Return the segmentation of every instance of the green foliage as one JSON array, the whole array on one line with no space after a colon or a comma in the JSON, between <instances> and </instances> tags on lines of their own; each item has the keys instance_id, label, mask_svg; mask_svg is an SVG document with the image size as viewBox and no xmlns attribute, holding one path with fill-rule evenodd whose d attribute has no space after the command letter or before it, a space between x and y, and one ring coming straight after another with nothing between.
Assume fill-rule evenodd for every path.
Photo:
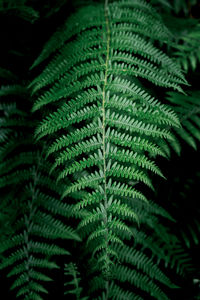
<instances>
[{"instance_id":1,"label":"green foliage","mask_svg":"<svg viewBox=\"0 0 200 300\"><path fill-rule=\"evenodd\" d=\"M176 111L179 116L180 121L182 125L182 127L181 128L175 129L176 134L181 138L186 141L189 145L196 149L197 149L197 143L200 139L199 131L200 121L200 114L199 116L200 110L199 102L200 96L200 92L198 91L188 91L187 95L181 95L176 93L170 92L169 92L167 96L167 100L171 102L173 106L174 111ZM180 146L177 147L178 151L179 153L180 151Z\"/></svg>"},{"instance_id":2,"label":"green foliage","mask_svg":"<svg viewBox=\"0 0 200 300\"><path fill-rule=\"evenodd\" d=\"M123 196L130 190L133 194L132 182L141 182L152 188L152 184L147 171L151 171L161 176L163 175L149 156L155 154L154 148L159 150L157 143L158 138L171 139L170 133L165 127L179 127L178 118L170 108L162 104L134 81L134 77L145 78L154 84L182 91L180 84L185 82L180 70L176 64L161 50L155 46L150 38L165 42L171 38L168 31L161 22L159 17L150 6L143 2L130 3L128 0L116 3L85 7L71 17L65 27L54 36L45 47L45 59L49 48L52 52L59 48L59 53L51 59L44 71L32 82L31 86L34 92L49 87L39 97L34 106L34 111L54 103L54 111L45 116L43 121L36 131L37 138L52 136L53 143L48 152L54 154L56 159L52 169L59 167L60 172L58 181L72 175L72 184L63 192L63 198L67 196L71 197L78 192L85 194L78 206L83 207L87 211L78 228L87 227L88 242L90 249L94 248L93 255L98 251L98 263L105 273L109 272L110 266L114 257L118 257L118 253L114 249L114 243L122 245L123 235L118 232L126 232L130 238L131 232L125 221L126 218L138 221L137 215L130 208L130 202ZM124 145L124 140L136 138L136 143ZM112 190L113 185L120 191L114 196ZM42 53L34 66L44 58ZM137 25L140 20L144 20L142 26ZM93 222L96 227L95 231L91 230ZM63 136L63 131L70 133ZM83 133L80 137L80 127ZM148 146L144 149L144 142ZM70 137L72 131L74 138ZM114 136L118 136L117 142Z\"/></svg>"},{"instance_id":3,"label":"green foliage","mask_svg":"<svg viewBox=\"0 0 200 300\"><path fill-rule=\"evenodd\" d=\"M78 272L77 267L75 264L71 263L67 264L69 265L65 265L65 273L63 273L71 279L71 280L67 282L65 282L65 286L72 288L73 289L68 290L64 293L65 295L74 294L76 295L76 299L79 300L86 300L89 298L87 297L81 297L80 295L82 291L82 289L80 286L80 276L79 278L80 273Z\"/></svg>"},{"instance_id":4,"label":"green foliage","mask_svg":"<svg viewBox=\"0 0 200 300\"><path fill-rule=\"evenodd\" d=\"M194 71L197 67L197 66L200 61L200 48L199 44L200 36L200 24L197 22L191 21L189 22L188 23L188 28L183 30L183 29L177 33L178 43L174 45L175 49L175 50L174 54L176 58L176 61L180 64L182 68L186 71L190 68Z\"/></svg>"},{"instance_id":5,"label":"green foliage","mask_svg":"<svg viewBox=\"0 0 200 300\"><path fill-rule=\"evenodd\" d=\"M197 150L200 137L198 69L200 59L199 52L199 23L193 16L193 8L198 6L196 1L160 0L145 1L141 0L101 1L77 0L72 3L66 0L44 3L23 0L21 1L8 0L0 2L0 15L13 17L15 25L20 19L30 22L26 32L31 36L19 44L19 49L10 49L7 60L1 62L0 71L1 84L0 95L0 271L11 279L11 288L19 299L55 299L53 292L63 284L63 299L87 300L130 299L182 299L181 291L185 285L197 282L200 275L192 255L199 245L199 208L191 219L193 206L186 217L181 219L178 213L185 214L175 195L165 195L165 191L159 194L159 185L169 176L161 162L166 158L174 164L172 148L180 155L187 145L183 141ZM19 56L15 53L26 53L26 61ZM183 191L182 197L187 199L191 196ZM191 179L185 186L193 186ZM64 281L56 278L58 272ZM43 46L40 55L36 51ZM191 299L199 296L194 292ZM16 40L21 36L16 31ZM30 49L37 44L36 50Z\"/></svg>"},{"instance_id":6,"label":"green foliage","mask_svg":"<svg viewBox=\"0 0 200 300\"><path fill-rule=\"evenodd\" d=\"M139 230L134 227L130 228L134 237L134 242L123 243L123 245L115 244L114 249L118 254L118 260L115 260L112 266L112 277L107 280L100 275L94 276L90 286L91 299L145 299L150 295L155 299L170 299L164 291L167 289L176 289L180 288L176 284L172 283L165 273L165 268L171 269L173 273L176 273L183 278L194 271L191 258L188 251L185 248L180 238L173 234L173 232L169 229L175 225L173 218L163 209L154 203L142 203L139 207L136 199L132 205L137 208L137 213L140 217L141 222ZM97 261L92 258L90 267L95 274ZM102 295L97 298L94 296L97 291ZM123 287L124 282L128 283L125 291ZM163 224L168 220L167 226ZM132 292L137 288L136 293ZM106 285L106 294L104 289ZM140 297L141 293L144 297Z\"/></svg>"},{"instance_id":7,"label":"green foliage","mask_svg":"<svg viewBox=\"0 0 200 300\"><path fill-rule=\"evenodd\" d=\"M22 102L29 94L24 86L16 84L12 85L2 86L0 92L1 101L0 110L1 115L0 168L1 211L0 220L3 225L1 228L2 233L0 250L1 256L0 269L7 268L11 268L8 273L8 277L15 277L14 283L12 284L11 289L18 289L17 297L23 296L26 299L42 299L39 293L47 293L46 289L40 282L51 281L50 277L44 274L45 269L59 268L52 257L56 255L69 255L68 251L60 247L52 240L59 239L71 239L79 241L80 239L76 232L61 220L58 217L60 207L65 209L65 214L67 214L67 207L61 202L60 197L61 186L57 187L55 184L55 175L49 176L50 163L44 159L44 151L40 145L34 147L33 135L34 121L21 106Z\"/></svg>"},{"instance_id":8,"label":"green foliage","mask_svg":"<svg viewBox=\"0 0 200 300\"><path fill-rule=\"evenodd\" d=\"M11 0L1 0L0 5L0 14L7 15L14 15L18 16L18 17L30 22L34 22L39 18L39 14L34 8L27 4L28 1L26 0L17 0L19 1Z\"/></svg>"},{"instance_id":9,"label":"green foliage","mask_svg":"<svg viewBox=\"0 0 200 300\"><path fill-rule=\"evenodd\" d=\"M188 10L189 10L196 4L197 4L198 1L196 0L188 0L190 1L182 0L173 0L172 3L172 5L174 9L175 13L177 13L177 14L183 11L186 16L188 14Z\"/></svg>"}]
</instances>

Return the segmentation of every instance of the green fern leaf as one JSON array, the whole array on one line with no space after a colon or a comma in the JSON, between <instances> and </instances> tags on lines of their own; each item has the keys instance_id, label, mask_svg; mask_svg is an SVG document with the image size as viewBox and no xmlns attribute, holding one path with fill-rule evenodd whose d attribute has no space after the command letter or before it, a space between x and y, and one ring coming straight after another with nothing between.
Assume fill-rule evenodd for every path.
<instances>
[{"instance_id":1,"label":"green fern leaf","mask_svg":"<svg viewBox=\"0 0 200 300\"><path fill-rule=\"evenodd\" d=\"M130 238L131 233L124 219L128 218L134 222L138 219L136 213L129 204L127 195L145 200L145 196L132 186L138 183L144 183L151 188L153 188L148 171L163 176L151 157L158 155L167 156L159 145L159 140L174 140L169 128L180 126L178 118L170 107L162 103L145 90L143 86L137 82L135 78L148 80L151 84L173 89L182 92L181 84L187 84L179 67L157 46L152 42L155 40L164 43L172 41L172 37L152 7L145 2L136 0L132 2L127 0L117 2L93 5L81 9L69 19L62 29L55 33L33 65L33 68L54 53L43 72L30 83L33 93L38 93L38 97L33 107L33 111L51 108L36 129L36 139L45 138L52 141L46 156L51 155L55 162L51 170L59 169L58 179L60 183L68 178L71 182L63 193L63 198L68 197L78 200L73 209L75 214L82 208L84 213L78 229L88 231L88 240L94 242L94 249L102 249L98 253L99 264L104 262L103 269L108 271L108 265L113 265L110 256L116 256L112 244L119 242L119 238L124 239L120 232L124 231L126 236ZM94 223L97 229L91 233Z\"/></svg>"}]
</instances>

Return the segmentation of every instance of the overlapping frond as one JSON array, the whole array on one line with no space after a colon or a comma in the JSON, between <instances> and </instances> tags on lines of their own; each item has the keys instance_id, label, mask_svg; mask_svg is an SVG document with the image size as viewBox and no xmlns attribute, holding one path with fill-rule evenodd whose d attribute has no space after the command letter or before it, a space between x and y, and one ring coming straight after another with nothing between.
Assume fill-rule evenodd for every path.
<instances>
[{"instance_id":1,"label":"overlapping frond","mask_svg":"<svg viewBox=\"0 0 200 300\"><path fill-rule=\"evenodd\" d=\"M62 186L57 187L55 183L56 179L55 175L49 176L50 164L44 157L43 151L40 145L34 145L33 134L34 122L30 116L30 104L27 102L27 107L23 105L25 98L29 96L25 87L20 85L1 86L0 93L1 102L0 107L0 177L1 211L0 220L2 233L1 238L0 253L1 257L0 264L0 269L8 268L8 277L15 277L11 289L17 289L16 296L25 299L42 299L40 293L49 293L42 283L51 280L44 270L48 269L59 268L52 258L54 255L69 255L67 250L57 245L55 240L60 239L70 239L80 241L79 237L73 228L69 227L58 215L63 216L69 216L69 207L60 201Z\"/></svg>"}]
</instances>

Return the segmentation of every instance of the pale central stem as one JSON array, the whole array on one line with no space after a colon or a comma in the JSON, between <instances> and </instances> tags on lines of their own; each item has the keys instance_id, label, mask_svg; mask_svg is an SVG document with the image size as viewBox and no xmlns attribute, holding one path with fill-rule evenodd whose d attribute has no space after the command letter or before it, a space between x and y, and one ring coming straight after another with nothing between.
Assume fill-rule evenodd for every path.
<instances>
[{"instance_id":1,"label":"pale central stem","mask_svg":"<svg viewBox=\"0 0 200 300\"><path fill-rule=\"evenodd\" d=\"M106 90L108 75L109 58L110 50L110 35L109 18L108 13L109 15L108 4L108 0L106 0L104 9L105 11L106 31L106 52L105 69L104 86L103 84L102 99L103 97L102 104L102 140L103 146L103 164L104 184L104 223L106 231L105 237L106 247L106 256L110 256L109 255L107 251L108 247L108 223L107 225L108 220L108 216L107 211L108 207L107 190L106 166L106 137L105 133L106 121L105 104L106 100ZM109 283L107 279L105 288L106 290L106 294L105 299L108 299L109 289Z\"/></svg>"},{"instance_id":2,"label":"pale central stem","mask_svg":"<svg viewBox=\"0 0 200 300\"><path fill-rule=\"evenodd\" d=\"M108 73L109 54L110 50L110 31L108 13L108 0L106 0L105 3L105 10L106 30L106 36L107 40L106 47L106 54L105 69L105 73L103 90L102 95L103 93L102 110L102 131L103 151L103 163L104 183L104 203L105 211L107 208L107 190L106 171L106 151L105 132L105 118L106 120L105 113L105 109L106 93L106 89ZM105 223L107 223L107 212L106 214L106 218Z\"/></svg>"}]
</instances>

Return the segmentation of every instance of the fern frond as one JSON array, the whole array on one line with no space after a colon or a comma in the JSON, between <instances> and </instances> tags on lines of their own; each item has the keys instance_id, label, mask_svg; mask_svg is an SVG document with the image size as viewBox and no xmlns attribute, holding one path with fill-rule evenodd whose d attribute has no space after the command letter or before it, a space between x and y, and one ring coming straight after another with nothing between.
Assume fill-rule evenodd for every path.
<instances>
[{"instance_id":1,"label":"fern frond","mask_svg":"<svg viewBox=\"0 0 200 300\"><path fill-rule=\"evenodd\" d=\"M186 96L184 95L180 95L176 93L170 92L167 95L167 99L173 106L174 112L175 110L178 116L179 114L179 118L182 126L183 127L174 129L176 135L182 139L191 146L195 149L197 148L197 144L200 139L199 129L200 125L200 117L199 113L200 113L199 99L200 95L199 91L188 91L188 95ZM181 151L178 148L179 152Z\"/></svg>"},{"instance_id":2,"label":"fern frond","mask_svg":"<svg viewBox=\"0 0 200 300\"><path fill-rule=\"evenodd\" d=\"M0 142L0 184L2 216L0 219L2 222L4 214L8 213L4 207L7 203L10 207L10 212L13 216L7 226L8 227L1 239L0 254L1 252L0 269L9 268L8 277L15 277L11 289L18 289L17 296L26 299L41 299L40 294L48 292L43 286L43 282L51 280L45 273L45 269L50 269L58 268L57 264L52 261L52 256L59 255L69 255L69 251L57 245L55 241L52 243L52 239L70 239L80 241L79 237L75 230L63 223L62 219L59 219L58 214L62 209L60 216L65 215L69 215L66 205L60 201L60 192L63 190L62 185L58 188L55 184L56 179L54 175L49 176L50 165L48 161L44 159L40 144L39 146L34 145L33 134L33 128L35 124L30 117L30 113L21 109L20 102L23 97L27 97L28 92L24 86L17 85L3 86L0 90L0 96L2 100L0 107L1 124L0 133L4 128L3 136ZM46 199L51 199L48 203L48 209ZM3 196L8 194L7 198ZM66 208L65 212L62 210Z\"/></svg>"},{"instance_id":3,"label":"fern frond","mask_svg":"<svg viewBox=\"0 0 200 300\"><path fill-rule=\"evenodd\" d=\"M158 155L166 155L157 142L161 139L173 140L169 127L180 127L178 118L171 108L152 96L135 78L148 80L151 84L182 91L181 84L187 84L179 67L153 41L164 43L171 40L171 36L152 7L143 1L126 1L92 5L81 9L69 19L62 29L56 33L46 45L33 67L40 63L54 53L43 72L30 83L33 93L38 93L38 97L34 104L33 111L49 108L49 113L46 114L36 130L36 139L46 138L52 142L46 156L51 155L55 162L51 170L59 170L58 181L68 178L71 182L63 193L63 199L68 196L78 202L74 207L74 213L83 208L84 215L78 228L88 233L88 241L92 241L94 249L98 249L98 265L103 265L102 269L108 271L108 265L112 265L112 257L116 257L113 244L123 238L122 231L129 240L131 233L125 221L126 217L134 223L137 219L136 213L128 203L126 196L137 197L145 201L145 197L131 185L141 182L153 189L148 171L163 176L151 157ZM92 234L91 230L95 223L96 229Z\"/></svg>"},{"instance_id":4,"label":"fern frond","mask_svg":"<svg viewBox=\"0 0 200 300\"><path fill-rule=\"evenodd\" d=\"M13 0L2 0L0 4L0 12L1 14L12 15L16 15L23 19L32 23L36 21L38 19L39 15L39 13L34 9L31 6L27 5L26 0L20 0L17 2Z\"/></svg>"},{"instance_id":5,"label":"fern frond","mask_svg":"<svg viewBox=\"0 0 200 300\"><path fill-rule=\"evenodd\" d=\"M182 33L182 35L179 35L179 43L178 43L173 47L175 48L174 55L176 58L176 60L185 71L188 72L190 68L194 71L195 71L197 67L200 62L200 48L199 44L200 34L200 27L198 23L195 23L196 26L192 26L187 32Z\"/></svg>"},{"instance_id":6,"label":"fern frond","mask_svg":"<svg viewBox=\"0 0 200 300\"><path fill-rule=\"evenodd\" d=\"M70 264L66 265L65 266L64 272L65 276L72 277L69 279L71 280L64 283L65 287L67 287L67 291L64 292L65 295L69 295L70 294L75 295L77 300L86 300L89 298L87 297L81 297L81 293L83 289L84 288L80 287L80 274L77 269L77 266L73 263L68 263ZM69 289L70 288L72 289Z\"/></svg>"}]
</instances>

